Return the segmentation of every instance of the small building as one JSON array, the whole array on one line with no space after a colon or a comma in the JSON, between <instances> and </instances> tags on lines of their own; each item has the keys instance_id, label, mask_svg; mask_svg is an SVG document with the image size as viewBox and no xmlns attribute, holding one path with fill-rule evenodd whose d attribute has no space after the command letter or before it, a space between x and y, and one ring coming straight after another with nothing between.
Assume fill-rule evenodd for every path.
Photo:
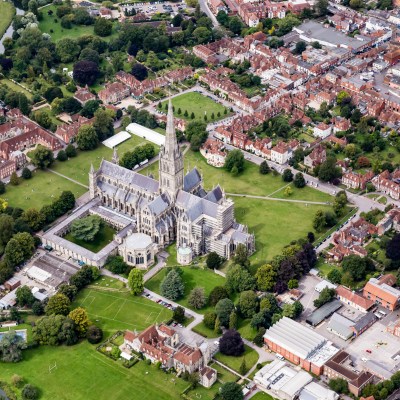
<instances>
[{"instance_id":1,"label":"small building","mask_svg":"<svg viewBox=\"0 0 400 400\"><path fill-rule=\"evenodd\" d=\"M192 249L184 244L184 245L178 248L177 251L177 262L181 265L188 265L192 262L193 254Z\"/></svg>"},{"instance_id":2,"label":"small building","mask_svg":"<svg viewBox=\"0 0 400 400\"><path fill-rule=\"evenodd\" d=\"M318 283L315 287L315 291L318 291L316 292L321 293L323 289L328 288L332 289L336 289L337 286L326 280L322 280L322 281Z\"/></svg>"},{"instance_id":3,"label":"small building","mask_svg":"<svg viewBox=\"0 0 400 400\"><path fill-rule=\"evenodd\" d=\"M129 235L124 239L122 244L119 246L118 250L124 260L128 265L136 267L140 269L147 269L154 263L154 259L157 249L150 236L143 233L134 233Z\"/></svg>"},{"instance_id":4,"label":"small building","mask_svg":"<svg viewBox=\"0 0 400 400\"><path fill-rule=\"evenodd\" d=\"M14 290L5 295L4 297L0 299L0 309L8 309L12 307L16 304L16 289L14 289Z\"/></svg>"},{"instance_id":5,"label":"small building","mask_svg":"<svg viewBox=\"0 0 400 400\"><path fill-rule=\"evenodd\" d=\"M376 317L374 313L370 312L368 312L368 313L364 315L359 319L356 321L352 327L355 336L359 336L360 335L364 332L377 321L378 318Z\"/></svg>"},{"instance_id":6,"label":"small building","mask_svg":"<svg viewBox=\"0 0 400 400\"><path fill-rule=\"evenodd\" d=\"M5 288L10 291L14 290L15 289L21 285L21 281L20 279L16 277L12 277L4 283Z\"/></svg>"},{"instance_id":7,"label":"small building","mask_svg":"<svg viewBox=\"0 0 400 400\"><path fill-rule=\"evenodd\" d=\"M400 320L396 320L398 321L393 322L390 324L388 326L386 330L390 333L400 338Z\"/></svg>"},{"instance_id":8,"label":"small building","mask_svg":"<svg viewBox=\"0 0 400 400\"><path fill-rule=\"evenodd\" d=\"M314 327L318 325L333 314L335 312L342 307L342 303L338 300L332 300L311 313L309 316L306 320L307 323Z\"/></svg>"},{"instance_id":9,"label":"small building","mask_svg":"<svg viewBox=\"0 0 400 400\"><path fill-rule=\"evenodd\" d=\"M331 133L331 126L328 125L324 123L321 123L314 127L314 128L313 132L314 136L324 139L330 135Z\"/></svg>"},{"instance_id":10,"label":"small building","mask_svg":"<svg viewBox=\"0 0 400 400\"><path fill-rule=\"evenodd\" d=\"M217 371L209 366L204 366L199 372L199 380L201 385L207 388L209 388L216 382L217 378Z\"/></svg>"},{"instance_id":11,"label":"small building","mask_svg":"<svg viewBox=\"0 0 400 400\"><path fill-rule=\"evenodd\" d=\"M351 329L354 323L352 321L337 313L334 313L331 318L326 329L338 336L344 340L347 340L353 336L353 330Z\"/></svg>"}]
</instances>

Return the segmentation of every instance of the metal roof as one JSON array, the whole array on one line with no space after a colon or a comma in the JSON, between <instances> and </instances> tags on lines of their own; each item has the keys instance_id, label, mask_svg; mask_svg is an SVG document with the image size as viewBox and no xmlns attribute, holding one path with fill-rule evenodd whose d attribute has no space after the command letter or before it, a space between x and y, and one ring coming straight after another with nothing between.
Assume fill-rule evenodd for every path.
<instances>
[{"instance_id":1,"label":"metal roof","mask_svg":"<svg viewBox=\"0 0 400 400\"><path fill-rule=\"evenodd\" d=\"M334 313L336 311L342 307L342 303L338 300L336 299L334 300L329 302L325 304L310 314L311 315L307 318L306 322L313 326L317 325Z\"/></svg>"}]
</instances>

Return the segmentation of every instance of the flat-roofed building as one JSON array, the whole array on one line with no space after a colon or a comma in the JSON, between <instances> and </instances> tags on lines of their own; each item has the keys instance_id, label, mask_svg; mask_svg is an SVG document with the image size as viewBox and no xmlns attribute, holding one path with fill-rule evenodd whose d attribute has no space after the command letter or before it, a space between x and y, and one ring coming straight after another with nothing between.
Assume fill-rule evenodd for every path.
<instances>
[{"instance_id":1,"label":"flat-roofed building","mask_svg":"<svg viewBox=\"0 0 400 400\"><path fill-rule=\"evenodd\" d=\"M284 317L265 332L264 337L264 341L268 348L284 357L293 363L299 365L306 370L318 375L322 374L325 362L329 360L339 350L335 347L321 335L299 323L287 317Z\"/></svg>"}]
</instances>

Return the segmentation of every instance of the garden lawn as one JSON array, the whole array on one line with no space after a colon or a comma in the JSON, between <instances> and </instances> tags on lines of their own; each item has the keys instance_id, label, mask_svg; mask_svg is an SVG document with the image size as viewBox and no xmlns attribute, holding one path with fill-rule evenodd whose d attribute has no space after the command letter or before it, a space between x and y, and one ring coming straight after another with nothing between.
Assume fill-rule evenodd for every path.
<instances>
[{"instance_id":1,"label":"garden lawn","mask_svg":"<svg viewBox=\"0 0 400 400\"><path fill-rule=\"evenodd\" d=\"M245 351L243 355L238 357L225 355L219 352L214 356L215 359L237 372L239 372L240 366L245 358L246 364L246 372L250 370L257 362L259 357L257 352L246 345L245 346Z\"/></svg>"},{"instance_id":2,"label":"garden lawn","mask_svg":"<svg viewBox=\"0 0 400 400\"><path fill-rule=\"evenodd\" d=\"M304 188L296 188L293 183L289 185L293 193L289 196L285 196L284 192L284 188L277 192L271 195L270 197L275 198L285 199L300 200L315 202L324 202L324 203L333 201L333 197L328 194L314 189L306 185Z\"/></svg>"},{"instance_id":3,"label":"garden lawn","mask_svg":"<svg viewBox=\"0 0 400 400\"><path fill-rule=\"evenodd\" d=\"M23 209L34 208L40 209L44 205L51 204L53 200L57 199L60 195L62 191L70 191L78 198L87 191L84 187L48 171L37 170L32 174L32 178L28 180L21 179L21 183L17 186L7 185L5 194L1 195L8 203L11 207L19 207Z\"/></svg>"},{"instance_id":4,"label":"garden lawn","mask_svg":"<svg viewBox=\"0 0 400 400\"><path fill-rule=\"evenodd\" d=\"M56 161L51 167L51 169L77 181L85 185L88 185L88 175L92 162L95 169L99 168L101 162L103 158L106 160L110 161L113 154L113 150L101 144L96 149L89 151L78 151L78 155L75 157L63 162ZM133 134L131 138L117 146L118 155L121 159L125 152L133 150L136 146L145 144L149 142ZM154 145L157 154L159 150L159 146ZM158 167L158 163L155 163Z\"/></svg>"},{"instance_id":5,"label":"garden lawn","mask_svg":"<svg viewBox=\"0 0 400 400\"><path fill-rule=\"evenodd\" d=\"M112 241L116 230L110 226L106 224L102 224L99 231L96 235L94 240L90 242L91 241L86 241L78 239L73 236L71 232L64 236L64 240L65 239L95 253L98 252Z\"/></svg>"},{"instance_id":6,"label":"garden lawn","mask_svg":"<svg viewBox=\"0 0 400 400\"><path fill-rule=\"evenodd\" d=\"M341 267L338 265L336 265L325 262L325 259L321 257L319 257L317 261L317 263L315 267L319 272L319 273L325 277L329 274L329 272L333 270L333 269L337 269L341 270Z\"/></svg>"},{"instance_id":7,"label":"garden lawn","mask_svg":"<svg viewBox=\"0 0 400 400\"><path fill-rule=\"evenodd\" d=\"M204 337L209 338L216 338L220 336L219 334L215 333L213 329L208 328L202 321L201 323L192 328L193 331L199 334Z\"/></svg>"},{"instance_id":8,"label":"garden lawn","mask_svg":"<svg viewBox=\"0 0 400 400\"><path fill-rule=\"evenodd\" d=\"M237 329L240 333L242 337L252 342L257 333L257 330L253 329L250 324L251 320L252 319L243 319L239 318Z\"/></svg>"},{"instance_id":9,"label":"garden lawn","mask_svg":"<svg viewBox=\"0 0 400 400\"><path fill-rule=\"evenodd\" d=\"M31 99L33 96L30 92L19 85L15 84L15 83L8 79L1 79L0 82L0 84L4 84L9 87L12 91L24 93L28 99ZM1 2L0 2L1 5L3 3Z\"/></svg>"},{"instance_id":10,"label":"garden lawn","mask_svg":"<svg viewBox=\"0 0 400 400\"><path fill-rule=\"evenodd\" d=\"M171 382L172 375L167 375L153 366L148 366L143 360L129 369L101 354L95 350L95 346L84 341L76 346L64 346L56 347L44 346L24 351L24 361L17 363L1 364L0 369L1 379L10 382L12 375L17 374L23 377L26 381L40 388L41 392L40 400L102 400L108 399L123 400L127 399L136 400L148 400L152 399L169 400L179 399L181 393L188 384L182 380L175 377L175 382ZM49 366L58 366L49 373Z\"/></svg>"},{"instance_id":11,"label":"garden lawn","mask_svg":"<svg viewBox=\"0 0 400 400\"><path fill-rule=\"evenodd\" d=\"M39 28L43 33L47 33L51 36L53 41L56 42L64 38L68 38L75 39L82 36L87 35L94 35L94 25L85 26L81 25L75 25L73 24L71 29L66 29L61 26L61 18L58 18L56 14L57 6L51 6L41 9L43 17L39 24ZM115 27L114 25L113 33L109 36L100 39L108 41L114 36L116 35ZM47 14L50 10L54 12L51 16Z\"/></svg>"},{"instance_id":12,"label":"garden lawn","mask_svg":"<svg viewBox=\"0 0 400 400\"><path fill-rule=\"evenodd\" d=\"M266 392L260 391L255 394L255 395L250 398L253 400L274 400L274 398Z\"/></svg>"},{"instance_id":13,"label":"garden lawn","mask_svg":"<svg viewBox=\"0 0 400 400\"><path fill-rule=\"evenodd\" d=\"M127 290L115 290L96 288L92 286L81 291L73 304L73 307L83 306L87 311L92 322L98 324L108 335L118 330L125 330L127 329L140 331L157 322L167 321L171 318L172 314L170 310L142 297L134 296Z\"/></svg>"},{"instance_id":14,"label":"garden lawn","mask_svg":"<svg viewBox=\"0 0 400 400\"><path fill-rule=\"evenodd\" d=\"M197 92L190 92L175 97L172 99L172 103L175 109L174 116L190 121L194 121L190 117L192 111L195 115L194 120L204 121L204 116L207 115L207 122L221 120L219 119L225 118L230 115L229 109L209 98ZM165 101L162 104L162 110L165 111L165 105L169 102ZM188 117L184 116L185 111L188 111ZM181 114L177 113L179 108L181 109ZM216 116L219 111L220 113L220 117ZM214 118L211 118L212 113L214 113ZM227 114L223 113L227 110Z\"/></svg>"},{"instance_id":15,"label":"garden lawn","mask_svg":"<svg viewBox=\"0 0 400 400\"><path fill-rule=\"evenodd\" d=\"M125 284L121 281L118 279L110 277L103 275L101 275L95 282L90 285L90 287L104 287L108 288L121 289L125 288Z\"/></svg>"},{"instance_id":16,"label":"garden lawn","mask_svg":"<svg viewBox=\"0 0 400 400\"><path fill-rule=\"evenodd\" d=\"M0 3L0 15L2 16L0 20L0 38L2 37L8 28L11 23L16 11L14 6L10 2L2 1Z\"/></svg>"},{"instance_id":17,"label":"garden lawn","mask_svg":"<svg viewBox=\"0 0 400 400\"><path fill-rule=\"evenodd\" d=\"M185 287L185 293L184 297L176 302L185 307L191 308L188 303L188 297L191 290L195 287L204 287L206 296L210 294L211 290L216 286L223 286L225 282L225 278L216 274L210 270L190 267L181 267L183 271L182 277ZM160 293L160 285L167 272L165 268L159 271L155 276L145 283L145 287L153 292ZM195 311L202 314L211 310L211 307L204 307L203 309Z\"/></svg>"},{"instance_id":18,"label":"garden lawn","mask_svg":"<svg viewBox=\"0 0 400 400\"><path fill-rule=\"evenodd\" d=\"M252 266L252 270L269 260L276 255L281 253L282 248L287 245L292 241L306 236L309 231L313 231L312 225L314 216L319 209L325 211L332 210L329 206L298 203L293 203L242 197L234 197L235 207L235 215L238 222L248 225L249 232L255 234L256 244L256 253L251 256Z\"/></svg>"},{"instance_id":19,"label":"garden lawn","mask_svg":"<svg viewBox=\"0 0 400 400\"><path fill-rule=\"evenodd\" d=\"M209 365L216 370L217 370L218 375L217 376L218 381L222 383L231 382L236 382L239 378L239 377L220 365L216 363Z\"/></svg>"}]
</instances>

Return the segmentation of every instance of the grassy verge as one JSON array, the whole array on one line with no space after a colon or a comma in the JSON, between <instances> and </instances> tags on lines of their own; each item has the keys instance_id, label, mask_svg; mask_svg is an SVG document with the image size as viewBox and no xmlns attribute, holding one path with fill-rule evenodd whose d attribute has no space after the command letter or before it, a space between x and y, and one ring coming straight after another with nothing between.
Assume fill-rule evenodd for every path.
<instances>
[{"instance_id":1,"label":"grassy verge","mask_svg":"<svg viewBox=\"0 0 400 400\"><path fill-rule=\"evenodd\" d=\"M257 362L259 357L257 352L246 345L245 346L245 351L243 355L238 357L223 355L225 354L218 353L213 357L220 362L237 372L239 372L240 367L244 359L246 363L246 372L250 370Z\"/></svg>"}]
</instances>

